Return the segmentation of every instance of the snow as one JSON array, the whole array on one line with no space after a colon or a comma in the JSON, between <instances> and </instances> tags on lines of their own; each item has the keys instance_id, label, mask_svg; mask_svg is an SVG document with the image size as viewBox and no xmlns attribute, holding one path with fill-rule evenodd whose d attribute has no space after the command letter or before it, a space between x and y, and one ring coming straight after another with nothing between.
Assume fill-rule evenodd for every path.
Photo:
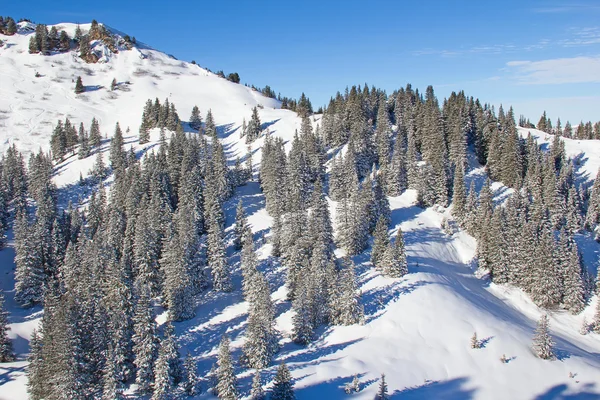
<instances>
[{"instance_id":1,"label":"snow","mask_svg":"<svg viewBox=\"0 0 600 400\"><path fill-rule=\"evenodd\" d=\"M567 157L574 159L579 168L579 178L585 181L590 181L595 179L597 173L600 168L600 140L580 140L561 137L561 139L564 143ZM539 130L519 127L518 130L522 138L526 138L529 133L536 139L539 145L546 150L552 143L555 136Z\"/></svg>"},{"instance_id":2,"label":"snow","mask_svg":"<svg viewBox=\"0 0 600 400\"><path fill-rule=\"evenodd\" d=\"M404 232L410 273L402 279L385 278L373 269L369 261L369 251L354 258L366 317L364 326L320 327L316 340L304 348L289 341L292 313L284 285L285 271L271 255L267 240L272 222L265 209L265 200L256 181L236 190L236 194L226 205L227 235L231 239L236 203L242 199L257 245L261 269L270 281L277 314L277 327L281 333L281 350L263 377L270 387L278 363L285 360L294 376L297 399L346 398L342 388L357 373L363 390L351 397L359 399L373 399L381 372L386 374L390 393L407 398L477 398L481 399L599 397L600 338L597 334L579 335L582 318L592 319L596 299L577 317L562 311L549 311L551 332L557 344L558 361L543 361L531 352L531 340L538 318L543 314L520 289L496 285L475 276L472 265L476 242L463 231L447 236L440 227L444 217L449 218L449 209L418 209L414 190L389 200L392 212L391 235L400 227ZM144 104L148 98L173 101L181 118L186 120L194 104L199 106L203 119L211 108L229 160L246 155L246 142L238 136L243 118L249 119L252 107L262 105L258 113L273 135L281 136L290 147L295 130L300 128L300 119L292 112L280 109L280 104L246 87L226 81L196 65L176 60L147 46L106 56L103 63L85 64L72 53L44 56L27 54L29 34L22 23L20 35L0 37L6 44L0 48L0 151L15 143L21 151L32 152L47 147L54 123L68 116L76 124L82 121L88 127L93 116L99 120L102 134L111 137L116 122L131 130L124 140L138 151L154 147L159 133L153 130L151 143L139 147L136 140ZM215 359L218 345L225 331L230 336L235 360L241 352L248 307L240 293L239 255L230 248L227 255L234 268L234 293L207 293L200 298L195 319L174 324L183 356L190 351L199 365L199 376L205 376ZM0 399L26 399L25 369L28 341L41 316L41 308L21 309L13 302L13 248L0 251L1 287L5 294L18 361L0 365ZM56 181L64 201L89 194L75 184L81 172L85 177L95 161L93 156L81 161L72 156L58 167ZM600 164L600 142L563 139L569 156L581 155L581 165L586 179L593 179ZM598 244L582 236L584 259L589 267L596 262ZM236 369L243 394L249 393L252 372ZM81 95L74 95L74 78L79 74L90 90ZM543 144L551 143L552 137L540 131L519 129L523 137L530 131ZM127 91L108 91L112 79L131 82ZM485 174L482 168L472 169L466 178L482 185ZM255 164L259 162L263 137L252 144ZM472 349L469 342L474 331L484 343L482 349ZM495 198L498 202L511 192L494 183ZM73 34L74 24L59 24ZM335 220L335 202L330 201L332 219ZM510 362L500 363L503 353ZM164 323L164 315L160 315L157 322ZM34 78L36 70L42 77ZM205 393L198 398L211 397Z\"/></svg>"}]
</instances>

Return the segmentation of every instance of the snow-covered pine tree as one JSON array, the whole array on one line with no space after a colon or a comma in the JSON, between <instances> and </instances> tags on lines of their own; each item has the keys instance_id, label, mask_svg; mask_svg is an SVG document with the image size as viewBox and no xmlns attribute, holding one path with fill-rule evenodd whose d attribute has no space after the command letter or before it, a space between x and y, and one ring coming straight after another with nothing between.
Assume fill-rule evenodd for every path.
<instances>
[{"instance_id":1,"label":"snow-covered pine tree","mask_svg":"<svg viewBox=\"0 0 600 400\"><path fill-rule=\"evenodd\" d=\"M271 400L295 400L295 395L294 391L292 378L288 368L283 361L278 368L274 379L274 383L271 395Z\"/></svg>"},{"instance_id":2,"label":"snow-covered pine tree","mask_svg":"<svg viewBox=\"0 0 600 400\"><path fill-rule=\"evenodd\" d=\"M268 282L264 276L258 270L253 275L251 287L248 290L250 303L248 321L246 332L246 341L243 347L244 361L250 367L259 369L267 367L278 348L277 339L277 334L275 328L275 314Z\"/></svg>"},{"instance_id":3,"label":"snow-covered pine tree","mask_svg":"<svg viewBox=\"0 0 600 400\"><path fill-rule=\"evenodd\" d=\"M455 168L454 182L453 191L453 204L452 213L456 219L461 225L464 224L464 220L466 215L468 215L467 206L467 201L465 188L464 175L464 171L462 163L459 163Z\"/></svg>"},{"instance_id":4,"label":"snow-covered pine tree","mask_svg":"<svg viewBox=\"0 0 600 400\"><path fill-rule=\"evenodd\" d=\"M386 179L385 184L386 193L391 196L397 196L403 193L408 188L408 182L406 160L406 151L402 146L398 139L394 148L390 165L384 169Z\"/></svg>"},{"instance_id":5,"label":"snow-covered pine tree","mask_svg":"<svg viewBox=\"0 0 600 400\"><path fill-rule=\"evenodd\" d=\"M115 128L115 132L111 140L110 146L109 159L111 168L115 171L120 171L127 167L126 154L123 147L124 145L124 140L122 131L118 122L117 121Z\"/></svg>"},{"instance_id":6,"label":"snow-covered pine tree","mask_svg":"<svg viewBox=\"0 0 600 400\"><path fill-rule=\"evenodd\" d=\"M14 361L14 356L13 349L11 340L8 336L8 331L11 329L8 325L8 312L4 308L4 295L0 290L0 363Z\"/></svg>"},{"instance_id":7,"label":"snow-covered pine tree","mask_svg":"<svg viewBox=\"0 0 600 400\"><path fill-rule=\"evenodd\" d=\"M92 149L96 149L100 146L101 142L101 135L98 120L94 117L92 120L90 127L89 142L89 143L92 148Z\"/></svg>"},{"instance_id":8,"label":"snow-covered pine tree","mask_svg":"<svg viewBox=\"0 0 600 400\"><path fill-rule=\"evenodd\" d=\"M379 386L377 393L375 397L376 400L387 400L389 399L388 388L385 378L385 374L382 373L381 376Z\"/></svg>"},{"instance_id":9,"label":"snow-covered pine tree","mask_svg":"<svg viewBox=\"0 0 600 400\"><path fill-rule=\"evenodd\" d=\"M574 315L579 313L585 308L585 288L582 275L583 267L578 248L575 242L571 239L567 238L563 239L562 236L566 235L566 231L561 231L561 240L559 243L559 249L564 252L559 262L559 267L562 273L563 287L563 297L562 299L563 307L568 310ZM567 246L562 245L566 240Z\"/></svg>"},{"instance_id":10,"label":"snow-covered pine tree","mask_svg":"<svg viewBox=\"0 0 600 400\"><path fill-rule=\"evenodd\" d=\"M78 94L83 93L85 90L85 88L82 82L81 76L78 76L76 82L75 89L75 93Z\"/></svg>"},{"instance_id":11,"label":"snow-covered pine tree","mask_svg":"<svg viewBox=\"0 0 600 400\"><path fill-rule=\"evenodd\" d=\"M195 396L198 392L198 385L197 368L196 363L190 353L188 352L185 359L184 363L185 377L183 384L183 388L185 392L188 396Z\"/></svg>"},{"instance_id":12,"label":"snow-covered pine tree","mask_svg":"<svg viewBox=\"0 0 600 400\"><path fill-rule=\"evenodd\" d=\"M236 210L236 214L234 232L234 246L236 250L240 250L243 246L243 242L246 232L246 231L250 229L248 223L245 212L243 206L242 200L240 199L237 206Z\"/></svg>"},{"instance_id":13,"label":"snow-covered pine tree","mask_svg":"<svg viewBox=\"0 0 600 400\"><path fill-rule=\"evenodd\" d=\"M202 126L202 120L200 112L199 107L195 105L192 109L189 124L192 129L200 131L200 130Z\"/></svg>"},{"instance_id":14,"label":"snow-covered pine tree","mask_svg":"<svg viewBox=\"0 0 600 400\"><path fill-rule=\"evenodd\" d=\"M480 343L478 339L477 334L475 331L472 337L471 336L470 344L471 348L476 349L480 348Z\"/></svg>"},{"instance_id":15,"label":"snow-covered pine tree","mask_svg":"<svg viewBox=\"0 0 600 400\"><path fill-rule=\"evenodd\" d=\"M235 400L238 398L237 385L237 381L233 365L230 349L230 342L226 333L220 342L217 363L217 379L216 394L219 399L224 400Z\"/></svg>"},{"instance_id":16,"label":"snow-covered pine tree","mask_svg":"<svg viewBox=\"0 0 600 400\"><path fill-rule=\"evenodd\" d=\"M331 313L330 320L333 325L350 325L364 322L364 312L362 304L360 302L360 295L357 288L355 272L355 268L350 258L344 258L341 269L339 270L337 283L334 287L334 292L331 298Z\"/></svg>"},{"instance_id":17,"label":"snow-covered pine tree","mask_svg":"<svg viewBox=\"0 0 600 400\"><path fill-rule=\"evenodd\" d=\"M38 329L33 330L29 346L30 344L30 352L28 358L27 379L27 392L32 400L39 400L43 399L45 390L44 385L44 365L42 348L43 344L43 338Z\"/></svg>"},{"instance_id":18,"label":"snow-covered pine tree","mask_svg":"<svg viewBox=\"0 0 600 400\"><path fill-rule=\"evenodd\" d=\"M88 135L84 127L83 123L80 123L78 138L79 142L79 151L78 155L79 159L83 159L88 157L90 154L90 148Z\"/></svg>"},{"instance_id":19,"label":"snow-covered pine tree","mask_svg":"<svg viewBox=\"0 0 600 400\"><path fill-rule=\"evenodd\" d=\"M133 341L134 345L133 350L135 357L134 363L137 369L135 382L138 386L139 393L148 393L151 391L153 379L153 369L157 354L156 322L153 315L149 288L143 284L138 284L136 310L134 318L134 330Z\"/></svg>"},{"instance_id":20,"label":"snow-covered pine tree","mask_svg":"<svg viewBox=\"0 0 600 400\"><path fill-rule=\"evenodd\" d=\"M393 278L400 278L408 273L406 254L405 249L403 236L401 228L398 229L395 240L393 244L389 243L384 253L380 263L381 265L382 272L386 275Z\"/></svg>"},{"instance_id":21,"label":"snow-covered pine tree","mask_svg":"<svg viewBox=\"0 0 600 400\"><path fill-rule=\"evenodd\" d=\"M292 308L295 313L292 319L293 328L292 329L292 340L297 343L305 345L311 342L313 338L314 332L313 320L314 320L312 304L311 303L311 280L309 276L305 274L300 277L300 280L293 301Z\"/></svg>"},{"instance_id":22,"label":"snow-covered pine tree","mask_svg":"<svg viewBox=\"0 0 600 400\"><path fill-rule=\"evenodd\" d=\"M104 367L103 376L102 400L122 400L123 398L121 386L121 382L117 378L117 368L115 356L112 346L109 346L109 348Z\"/></svg>"},{"instance_id":23,"label":"snow-covered pine tree","mask_svg":"<svg viewBox=\"0 0 600 400\"><path fill-rule=\"evenodd\" d=\"M384 254L386 250L389 245L388 228L386 221L380 217L378 221L373 235L374 239L372 248L371 253L371 261L374 266L379 269L381 268L381 262L383 258Z\"/></svg>"},{"instance_id":24,"label":"snow-covered pine tree","mask_svg":"<svg viewBox=\"0 0 600 400\"><path fill-rule=\"evenodd\" d=\"M535 334L533 340L533 349L537 356L543 359L552 359L555 357L553 348L554 344L549 332L549 320L547 315L543 315L538 322Z\"/></svg>"},{"instance_id":25,"label":"snow-covered pine tree","mask_svg":"<svg viewBox=\"0 0 600 400\"><path fill-rule=\"evenodd\" d=\"M181 321L189 319L195 316L195 307L193 295L194 291L192 278L188 273L188 265L195 261L190 259L190 254L185 252L180 240L178 232L173 232L170 238L166 238L167 242L160 261L160 266L164 275L163 288L165 303L169 310L170 318L174 321Z\"/></svg>"},{"instance_id":26,"label":"snow-covered pine tree","mask_svg":"<svg viewBox=\"0 0 600 400\"><path fill-rule=\"evenodd\" d=\"M261 372L258 368L253 375L251 392L250 395L250 399L253 400L264 400L266 399L266 395L263 389L262 384L261 376Z\"/></svg>"},{"instance_id":27,"label":"snow-covered pine tree","mask_svg":"<svg viewBox=\"0 0 600 400\"><path fill-rule=\"evenodd\" d=\"M599 169L595 178L594 183L589 196L587 211L585 219L585 227L589 230L593 230L600 221L600 169Z\"/></svg>"},{"instance_id":28,"label":"snow-covered pine tree","mask_svg":"<svg viewBox=\"0 0 600 400\"><path fill-rule=\"evenodd\" d=\"M250 120L246 128L246 143L250 143L259 137L261 130L261 123L257 107L253 107L252 111L252 115Z\"/></svg>"},{"instance_id":29,"label":"snow-covered pine tree","mask_svg":"<svg viewBox=\"0 0 600 400\"><path fill-rule=\"evenodd\" d=\"M44 287L46 278L43 267L42 255L39 250L41 246L39 239L35 234L34 227L29 224L27 214L23 211L18 214L14 225L15 237L15 262L16 266L15 275L15 301L26 308L42 301L44 296Z\"/></svg>"},{"instance_id":30,"label":"snow-covered pine tree","mask_svg":"<svg viewBox=\"0 0 600 400\"><path fill-rule=\"evenodd\" d=\"M174 382L169 370L169 363L167 351L162 340L161 342L157 360L154 367L154 380L153 391L151 399L154 400L170 400L172 392L175 386Z\"/></svg>"}]
</instances>

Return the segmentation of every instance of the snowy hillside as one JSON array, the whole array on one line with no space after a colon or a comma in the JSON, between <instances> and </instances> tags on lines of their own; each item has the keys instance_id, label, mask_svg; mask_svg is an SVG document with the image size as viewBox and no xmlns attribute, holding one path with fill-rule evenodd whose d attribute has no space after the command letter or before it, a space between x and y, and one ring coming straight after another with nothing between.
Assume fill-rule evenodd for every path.
<instances>
[{"instance_id":1,"label":"snowy hillside","mask_svg":"<svg viewBox=\"0 0 600 400\"><path fill-rule=\"evenodd\" d=\"M271 254L270 234L273 220L265 210L265 197L255 180L236 189L235 195L224 204L227 239L232 238L236 204L241 199L256 240L261 269L269 280L276 311L276 328L281 332L280 349L269 368L264 370L265 388L271 388L278 363L284 361L291 370L298 399L372 399L377 391L381 374L385 373L392 398L423 399L519 399L600 398L600 334L579 334L583 319L592 320L597 300L596 295L581 314L574 316L565 311L550 311L550 327L556 343L557 360L547 361L536 357L530 347L537 320L546 312L534 305L524 291L477 277L474 270L475 240L461 230L450 235L441 228L443 219L452 219L449 209L440 207L418 208L414 189L389 199L391 211L390 235L401 227L406 244L409 274L399 279L384 277L369 261L370 249L354 258L366 321L361 325L320 327L315 341L303 347L290 341L293 312L286 298L285 270ZM169 99L185 122L195 104L204 116L211 109L230 165L248 152L245 140L239 136L243 119L249 120L253 106L259 106L260 119L273 136L284 138L288 150L302 120L294 112L280 109L280 103L239 84L231 83L193 64L178 61L157 50L144 47L107 54L98 64L86 64L74 52L45 56L28 53L29 32L23 24L18 35L0 37L5 43L0 49L0 152L13 145L28 153L47 148L55 122L68 117L75 123L83 122L88 127L93 117L99 120L102 135L111 138L117 121L125 131L125 144L137 150L157 146L158 130L153 130L151 142L140 146L137 140L143 107L147 99ZM182 355L191 353L198 365L198 377L205 378L215 360L222 334L229 333L235 361L240 357L247 324L248 303L242 299L240 260L230 241L226 254L234 272L232 293L207 293L198 301L196 318L174 324ZM42 308L21 309L14 300L14 250L11 245L0 252L0 288L4 291L17 362L0 364L0 400L27 399L25 370L31 335L42 317ZM93 156L82 160L72 157L59 166L54 180L63 199L89 194L75 186L81 172L85 178L94 163ZM569 157L579 156L586 180L593 179L600 164L600 141L566 140L565 145ZM585 234L578 238L588 267L597 261L598 245ZM242 398L249 396L253 371L235 366ZM466 175L467 188L472 179L480 187L485 173L480 166ZM362 391L349 395L342 390L357 374ZM255 168L260 161L263 137L252 143ZM87 91L76 96L74 89L76 76L81 76ZM552 138L541 131L530 131L542 143L551 143ZM475 331L483 344L478 350L470 347L470 339ZM206 392L207 380L201 380L203 391L196 398L214 398ZM504 187L495 184L497 198L507 195ZM109 91L112 78L122 84L119 90ZM72 36L74 24L60 24ZM159 308L158 324L165 323L165 315ZM336 202L329 201L331 215L335 215ZM321 121L321 115L312 117L315 126ZM101 148L108 153L108 141ZM134 387L127 394L134 398ZM528 129L518 132L526 137Z\"/></svg>"}]
</instances>

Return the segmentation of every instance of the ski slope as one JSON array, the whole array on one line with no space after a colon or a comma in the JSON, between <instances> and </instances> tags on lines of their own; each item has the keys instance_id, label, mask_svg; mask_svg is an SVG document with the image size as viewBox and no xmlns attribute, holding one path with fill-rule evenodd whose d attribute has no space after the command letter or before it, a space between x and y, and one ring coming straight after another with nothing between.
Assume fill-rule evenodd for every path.
<instances>
[{"instance_id":1,"label":"ski slope","mask_svg":"<svg viewBox=\"0 0 600 400\"><path fill-rule=\"evenodd\" d=\"M418 209L414 190L389 200L392 211L391 235L400 227L404 232L410 273L402 279L384 278L369 263L369 250L355 258L366 320L364 325L319 328L316 340L305 348L290 342L292 313L290 303L286 301L285 270L270 254L268 239L272 220L265 211L265 200L256 181L239 188L225 206L227 233L231 239L236 204L241 198L258 247L260 265L270 282L277 313L277 327L281 333L281 348L272 366L262 374L267 388L271 386L277 364L285 360L294 376L297 399L347 399L342 387L358 374L362 390L351 398L372 399L376 393L381 373L385 373L392 398L481 399L600 398L600 334L579 335L582 319L592 320L596 297L581 315L574 316L562 311L548 313L559 359L550 362L536 358L531 350L531 341L537 320L543 314L520 289L492 284L475 276L472 263L476 245L473 238L461 231L449 236L440 229L443 218L450 218L449 210L440 208ZM291 144L295 130L300 128L300 119L293 112L280 109L279 103L241 85L233 84L193 64L179 61L146 46L108 55L98 64L86 64L71 53L46 56L28 54L26 26L20 25L22 34L0 37L6 44L0 48L0 151L15 143L21 151L31 152L47 148L52 129L58 119L68 117L75 123L84 122L87 128L93 116L99 120L102 134L110 137L117 121L131 132L125 135L127 144L141 150L136 140L144 104L148 98L168 99L175 104L183 121L197 104L204 117L211 108L229 160L247 153L245 141L239 137L242 118L249 119L252 107L260 105L259 116L271 132ZM221 335L228 331L236 359L240 356L248 308L241 295L241 277L238 254L230 247L227 254L234 269L234 293L207 293L199 298L196 318L174 324L182 355L191 352L198 364L199 376L204 377L214 363ZM0 252L0 287L4 292L18 361L0 365L0 400L27 399L25 370L29 339L41 316L41 308L22 310L13 302L13 250L10 246ZM91 169L93 156L81 161L73 156L57 168L56 180L63 200L89 195L74 183ZM583 153L581 170L592 180L600 163L600 142L564 140L569 157ZM596 262L598 245L587 237L580 238L588 267ZM240 392L248 397L253 371L237 368ZM74 78L80 74L88 90L83 95L74 95ZM482 349L470 349L470 339L474 331L485 344ZM112 79L129 83L126 90L108 91ZM252 144L254 163L259 163L262 138ZM483 181L483 169L472 169L466 180ZM549 143L552 137L531 129L540 142ZM508 192L499 184L493 186L499 201ZM200 398L211 398L204 379ZM154 147L159 133L155 131L146 147ZM72 35L76 25L60 24ZM502 355L511 360L507 363L499 362ZM335 214L335 202L331 202L331 214ZM162 313L156 320L164 324Z\"/></svg>"}]
</instances>

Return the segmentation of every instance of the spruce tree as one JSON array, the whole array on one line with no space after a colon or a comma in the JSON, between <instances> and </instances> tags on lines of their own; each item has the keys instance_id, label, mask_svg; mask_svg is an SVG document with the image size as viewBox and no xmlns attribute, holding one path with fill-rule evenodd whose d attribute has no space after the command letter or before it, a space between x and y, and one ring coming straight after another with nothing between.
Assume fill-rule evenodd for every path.
<instances>
[{"instance_id":1,"label":"spruce tree","mask_svg":"<svg viewBox=\"0 0 600 400\"><path fill-rule=\"evenodd\" d=\"M135 357L134 363L137 369L135 382L138 386L139 393L150 393L153 380L153 371L157 353L156 323L153 315L149 290L146 285L138 286L138 296L134 321L133 350Z\"/></svg>"},{"instance_id":2,"label":"spruce tree","mask_svg":"<svg viewBox=\"0 0 600 400\"><path fill-rule=\"evenodd\" d=\"M377 223L374 233L374 239L372 248L371 253L371 261L374 266L379 269L381 268L381 262L383 258L385 252L389 244L388 230L388 226L384 218L380 217Z\"/></svg>"},{"instance_id":3,"label":"spruce tree","mask_svg":"<svg viewBox=\"0 0 600 400\"><path fill-rule=\"evenodd\" d=\"M313 310L311 306L310 290L311 281L309 275L305 275L300 278L299 287L297 287L294 299L293 298L292 308L295 313L292 319L293 328L292 331L292 340L299 344L305 345L311 342L313 338L314 332L313 319L314 321Z\"/></svg>"},{"instance_id":4,"label":"spruce tree","mask_svg":"<svg viewBox=\"0 0 600 400\"><path fill-rule=\"evenodd\" d=\"M85 88L82 82L81 76L78 76L76 82L75 89L75 93L78 94L83 93L85 90Z\"/></svg>"},{"instance_id":5,"label":"spruce tree","mask_svg":"<svg viewBox=\"0 0 600 400\"><path fill-rule=\"evenodd\" d=\"M102 137L100 132L98 120L94 117L92 120L90 127L89 139L89 143L92 148L96 149L100 146Z\"/></svg>"},{"instance_id":6,"label":"spruce tree","mask_svg":"<svg viewBox=\"0 0 600 400\"><path fill-rule=\"evenodd\" d=\"M200 131L200 130L202 126L202 120L199 108L195 105L194 106L192 110L189 122L189 124L192 129Z\"/></svg>"},{"instance_id":7,"label":"spruce tree","mask_svg":"<svg viewBox=\"0 0 600 400\"><path fill-rule=\"evenodd\" d=\"M185 378L183 386L185 392L188 396L192 396L196 395L198 391L197 389L198 385L197 368L196 364L193 358L188 351L184 363L185 374Z\"/></svg>"},{"instance_id":8,"label":"spruce tree","mask_svg":"<svg viewBox=\"0 0 600 400\"><path fill-rule=\"evenodd\" d=\"M382 258L381 264L381 268L384 274L393 278L400 278L408 273L407 262L402 231L399 227L394 243L388 245Z\"/></svg>"},{"instance_id":9,"label":"spruce tree","mask_svg":"<svg viewBox=\"0 0 600 400\"><path fill-rule=\"evenodd\" d=\"M154 368L154 380L153 391L151 399L154 400L167 400L171 398L171 394L175 384L174 380L170 373L168 351L164 345L165 339L161 343L157 359Z\"/></svg>"},{"instance_id":10,"label":"spruce tree","mask_svg":"<svg viewBox=\"0 0 600 400\"><path fill-rule=\"evenodd\" d=\"M44 271L43 260L43 256L40 250L42 245L40 241L42 238L35 235L34 227L29 224L27 216L25 212L21 212L16 216L15 227L15 262L16 266L15 275L15 301L25 307L29 307L43 300L44 292L44 286L46 278Z\"/></svg>"},{"instance_id":11,"label":"spruce tree","mask_svg":"<svg viewBox=\"0 0 600 400\"><path fill-rule=\"evenodd\" d=\"M265 400L266 396L262 386L261 374L259 369L257 369L253 375L251 392L250 395L250 399L253 400Z\"/></svg>"},{"instance_id":12,"label":"spruce tree","mask_svg":"<svg viewBox=\"0 0 600 400\"><path fill-rule=\"evenodd\" d=\"M222 339L219 348L217 363L217 380L216 393L219 399L226 400L235 400L238 398L237 385L237 381L234 370L230 349L230 342L228 336L225 334Z\"/></svg>"},{"instance_id":13,"label":"spruce tree","mask_svg":"<svg viewBox=\"0 0 600 400\"><path fill-rule=\"evenodd\" d=\"M467 204L466 192L464 178L464 172L462 164L458 164L455 170L453 192L453 204L452 213L456 219L460 224L464 223L464 218L468 215Z\"/></svg>"},{"instance_id":14,"label":"spruce tree","mask_svg":"<svg viewBox=\"0 0 600 400\"><path fill-rule=\"evenodd\" d=\"M538 322L535 334L533 340L533 349L537 356L543 359L552 359L555 357L553 349L554 343L550 335L549 330L549 321L547 315L543 315Z\"/></svg>"},{"instance_id":15,"label":"spruce tree","mask_svg":"<svg viewBox=\"0 0 600 400\"><path fill-rule=\"evenodd\" d=\"M8 331L11 329L8 325L8 312L5 311L4 306L4 296L0 291L0 363L6 362L10 362L14 360L14 356L12 344L11 340L8 336Z\"/></svg>"},{"instance_id":16,"label":"spruce tree","mask_svg":"<svg viewBox=\"0 0 600 400\"><path fill-rule=\"evenodd\" d=\"M350 325L364 322L364 312L362 304L360 302L360 295L357 288L354 263L348 258L344 258L342 267L338 273L337 283L334 287L330 305L331 311L330 319L332 324L337 325Z\"/></svg>"},{"instance_id":17,"label":"spruce tree","mask_svg":"<svg viewBox=\"0 0 600 400\"><path fill-rule=\"evenodd\" d=\"M242 249L244 239L246 232L249 228L245 212L243 206L242 200L240 199L237 206L236 210L236 214L234 232L234 246L236 250Z\"/></svg>"},{"instance_id":18,"label":"spruce tree","mask_svg":"<svg viewBox=\"0 0 600 400\"><path fill-rule=\"evenodd\" d=\"M274 379L274 383L271 395L271 400L295 400L295 395L294 391L292 378L288 368L287 368L286 364L282 362L278 368Z\"/></svg>"},{"instance_id":19,"label":"spruce tree","mask_svg":"<svg viewBox=\"0 0 600 400\"><path fill-rule=\"evenodd\" d=\"M375 397L376 400L387 400L389 399L388 390L387 384L385 378L385 374L382 373L379 385L378 391Z\"/></svg>"}]
</instances>

